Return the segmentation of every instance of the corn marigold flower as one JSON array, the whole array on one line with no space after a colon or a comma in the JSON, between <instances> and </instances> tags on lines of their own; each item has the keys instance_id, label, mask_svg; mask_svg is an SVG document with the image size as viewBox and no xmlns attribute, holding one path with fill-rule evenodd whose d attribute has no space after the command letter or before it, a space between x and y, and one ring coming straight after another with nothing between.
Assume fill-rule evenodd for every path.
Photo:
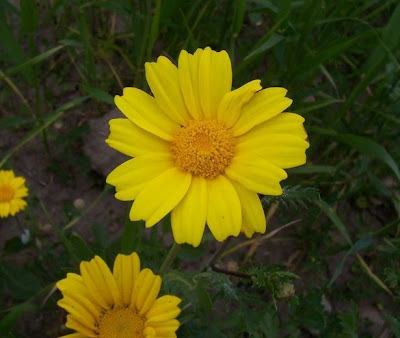
<instances>
[{"instance_id":1,"label":"corn marigold flower","mask_svg":"<svg viewBox=\"0 0 400 338\"><path fill-rule=\"evenodd\" d=\"M68 273L66 278L57 283L58 288L64 296L57 304L68 312L67 319L65 326L77 332L63 337L73 338L96 337L102 338L161 337L176 337L176 331L179 326L179 322L176 318L180 312L178 305L182 300L175 296L167 295L157 298L161 287L161 277L155 274L149 269L140 270L140 261L136 252L129 255L118 254L115 260L112 273L101 257L97 256L89 262L83 261L80 265L80 274Z\"/></svg>"},{"instance_id":2,"label":"corn marigold flower","mask_svg":"<svg viewBox=\"0 0 400 338\"><path fill-rule=\"evenodd\" d=\"M28 190L25 185L25 179L22 177L16 177L12 170L0 170L0 217L3 218L10 216L15 216L17 212L22 211L26 207L27 203L22 199L28 195Z\"/></svg>"},{"instance_id":3,"label":"corn marigold flower","mask_svg":"<svg viewBox=\"0 0 400 338\"><path fill-rule=\"evenodd\" d=\"M266 221L258 193L268 195L282 195L280 181L288 177L284 169L304 164L306 160L305 151L309 146L303 125L304 119L295 113L283 112L293 101L286 97L287 89L277 87L262 89L259 79L252 81L232 91L232 72L230 59L226 51L216 52L207 47L196 51L193 55L183 50L180 54L177 67L166 57L160 56L157 61L145 64L146 78L154 97L136 88L124 88L123 95L114 97L116 105L127 118L110 119L110 134L106 142L115 149L134 158L125 162L112 171L107 178L107 182L116 187L116 198L125 201L134 200L130 213L131 220L146 220L146 227L151 227L171 211L171 222L174 239L178 244L187 243L196 246L200 244L206 223L217 241L223 241L229 236L238 236L241 230L250 238L254 232L265 233Z\"/></svg>"}]
</instances>

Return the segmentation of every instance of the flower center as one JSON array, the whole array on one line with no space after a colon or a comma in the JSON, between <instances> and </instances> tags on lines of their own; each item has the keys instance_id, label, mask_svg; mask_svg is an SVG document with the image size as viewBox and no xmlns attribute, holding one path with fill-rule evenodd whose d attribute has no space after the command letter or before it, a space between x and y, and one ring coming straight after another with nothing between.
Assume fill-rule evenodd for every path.
<instances>
[{"instance_id":1,"label":"flower center","mask_svg":"<svg viewBox=\"0 0 400 338\"><path fill-rule=\"evenodd\" d=\"M145 317L141 316L135 311L128 308L120 308L109 309L100 319L98 329L98 338L140 338L144 337L145 321Z\"/></svg>"},{"instance_id":2,"label":"flower center","mask_svg":"<svg viewBox=\"0 0 400 338\"><path fill-rule=\"evenodd\" d=\"M200 176L210 179L214 178L221 174L230 163L234 155L235 147L235 140L230 131L214 120L191 120L187 126L182 128L176 133L172 142L172 146L171 150L176 166L187 172L189 172L196 176Z\"/></svg>"},{"instance_id":3,"label":"flower center","mask_svg":"<svg viewBox=\"0 0 400 338\"><path fill-rule=\"evenodd\" d=\"M11 186L7 185L1 185L0 188L0 202L8 202L12 200L14 196L15 192L13 188Z\"/></svg>"}]
</instances>

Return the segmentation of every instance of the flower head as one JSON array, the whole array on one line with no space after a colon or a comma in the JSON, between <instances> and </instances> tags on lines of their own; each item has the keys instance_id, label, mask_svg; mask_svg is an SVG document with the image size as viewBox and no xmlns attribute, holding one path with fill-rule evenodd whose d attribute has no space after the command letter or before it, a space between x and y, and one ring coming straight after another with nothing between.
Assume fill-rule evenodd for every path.
<instances>
[{"instance_id":1,"label":"flower head","mask_svg":"<svg viewBox=\"0 0 400 338\"><path fill-rule=\"evenodd\" d=\"M303 125L304 119L295 113L283 112L293 101L286 97L287 89L277 87L262 89L259 79L252 81L235 90L231 90L232 74L230 59L226 51L216 52L207 47L196 51L193 55L182 50L177 67L163 55L154 63L145 63L146 77L154 97L136 88L125 88L122 96L115 96L116 105L126 117L110 121L110 135L106 142L115 149L133 158L120 165L109 174L107 182L115 186L117 200L134 201L130 214L131 220L146 220L146 227L151 227L171 211L171 222L174 238L177 243L188 243L196 246L200 244L206 223L217 241L223 241L229 236L237 236L241 230L250 238L254 232L265 233L266 225L264 213L258 194L273 195L282 195L280 181L287 178L286 169L304 164L306 160L305 151L309 146Z\"/></svg>"},{"instance_id":2,"label":"flower head","mask_svg":"<svg viewBox=\"0 0 400 338\"><path fill-rule=\"evenodd\" d=\"M161 285L161 277L155 274L149 269L140 270L140 261L136 252L128 256L120 254L116 257L112 272L101 258L97 256L89 262L85 261L80 264L80 274L68 273L66 278L57 283L57 286L64 296L57 304L68 312L66 326L78 332L64 337L76 338L93 337L105 338L176 337L175 333L179 326L179 322L175 318L181 313L178 305L181 301L178 297L167 295L157 298Z\"/></svg>"},{"instance_id":3,"label":"flower head","mask_svg":"<svg viewBox=\"0 0 400 338\"><path fill-rule=\"evenodd\" d=\"M8 217L9 215L14 216L18 212L22 210L26 207L27 203L22 199L28 195L28 190L25 185L25 179L22 177L15 177L13 170L0 170L0 218Z\"/></svg>"}]
</instances>

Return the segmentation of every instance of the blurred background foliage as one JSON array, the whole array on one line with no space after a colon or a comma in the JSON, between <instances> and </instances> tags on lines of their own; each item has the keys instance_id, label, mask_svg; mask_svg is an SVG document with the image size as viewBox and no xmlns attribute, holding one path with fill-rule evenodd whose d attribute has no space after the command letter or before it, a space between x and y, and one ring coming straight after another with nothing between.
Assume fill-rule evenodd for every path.
<instances>
[{"instance_id":1,"label":"blurred background foliage","mask_svg":"<svg viewBox=\"0 0 400 338\"><path fill-rule=\"evenodd\" d=\"M82 138L89 133L88 119L101 117L113 108L113 96L122 92L122 87L135 86L148 90L144 74L144 63L164 54L176 63L180 50L194 51L205 46L227 50L232 58L235 88L254 78L261 78L263 87L284 86L294 101L291 110L304 116L311 145L306 166L289 170L283 196L262 198L270 228L266 234L248 241L243 237L231 241L215 266L247 274L252 278L237 278L213 269L208 263L217 246L207 235L199 248L182 247L173 269L164 276L163 291L176 293L184 299L179 336L184 337L395 337L400 337L400 199L399 186L400 132L400 4L395 0L129 0L40 0L2 0L0 4L0 100L1 166L25 173L17 159L23 157L27 144L39 140L40 151L46 153L45 168L67 186L79 190L75 173L95 182L99 196L81 211L74 207L73 200L66 201L55 221L39 192L31 188L28 208L23 212L21 230L30 230L26 239L18 235L0 239L0 337L53 337L67 332L62 326L65 314L55 308L59 296L53 285L69 271L77 271L79 262L99 254L110 263L118 252L138 251L145 265L157 271L167 251L162 238L170 232L167 218L164 222L162 234L154 230L144 236L143 224L121 220L117 236L109 237L109 225L98 219L85 234L79 232L82 217L96 208L99 199L112 194L103 177L91 169L90 161L81 150ZM52 235L44 234L42 217L46 217ZM0 227L17 226L16 222L0 220ZM58 123L66 124L64 131L52 127ZM54 157L55 149L62 153L63 157Z\"/></svg>"}]
</instances>

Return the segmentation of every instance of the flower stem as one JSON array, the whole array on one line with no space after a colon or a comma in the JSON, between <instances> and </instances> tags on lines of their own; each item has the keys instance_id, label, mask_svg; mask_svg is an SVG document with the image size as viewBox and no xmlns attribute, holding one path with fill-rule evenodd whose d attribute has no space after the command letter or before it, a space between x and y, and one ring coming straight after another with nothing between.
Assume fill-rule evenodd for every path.
<instances>
[{"instance_id":1,"label":"flower stem","mask_svg":"<svg viewBox=\"0 0 400 338\"><path fill-rule=\"evenodd\" d=\"M222 244L219 248L215 253L209 262L209 265L212 270L216 272L221 273L232 276L243 278L251 278L251 275L243 273L236 271L229 270L221 268L220 268L215 265L217 261L221 256L224 252L228 246L232 237L228 237Z\"/></svg>"},{"instance_id":2,"label":"flower stem","mask_svg":"<svg viewBox=\"0 0 400 338\"><path fill-rule=\"evenodd\" d=\"M180 248L180 245L175 242L174 242L173 246L172 246L160 268L159 273L161 275L165 274L169 269L178 253Z\"/></svg>"}]
</instances>

